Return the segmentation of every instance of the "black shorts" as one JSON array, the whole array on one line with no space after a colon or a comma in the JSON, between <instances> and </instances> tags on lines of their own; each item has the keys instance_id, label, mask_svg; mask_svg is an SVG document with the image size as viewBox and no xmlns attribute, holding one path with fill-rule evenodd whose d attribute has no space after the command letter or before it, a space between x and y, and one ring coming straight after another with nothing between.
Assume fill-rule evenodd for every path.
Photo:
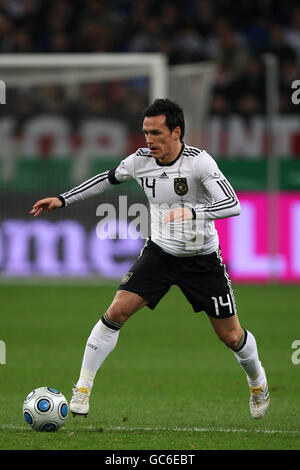
<instances>
[{"instance_id":1,"label":"black shorts","mask_svg":"<svg viewBox=\"0 0 300 470\"><path fill-rule=\"evenodd\" d=\"M167 253L150 240L146 244L137 260L121 281L118 289L136 293L148 301L147 307L153 310L163 296L167 293L172 285L177 285L193 307L194 312L204 311L209 315L216 318L227 318L233 316L236 312L235 301L230 279L227 273L226 268L222 261L221 254L219 249L211 254L187 257L178 257Z\"/></svg>"}]
</instances>

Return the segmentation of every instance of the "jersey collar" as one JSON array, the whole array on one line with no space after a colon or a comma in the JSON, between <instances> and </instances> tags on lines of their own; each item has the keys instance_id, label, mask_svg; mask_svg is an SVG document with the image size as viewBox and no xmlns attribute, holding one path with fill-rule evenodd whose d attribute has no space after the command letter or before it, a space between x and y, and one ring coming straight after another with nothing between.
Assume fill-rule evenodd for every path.
<instances>
[{"instance_id":1,"label":"jersey collar","mask_svg":"<svg viewBox=\"0 0 300 470\"><path fill-rule=\"evenodd\" d=\"M157 160L155 160L156 164L160 166L171 166L176 163L181 156L185 148L185 144L183 142L179 153L176 158L172 161L168 163L164 164L160 162Z\"/></svg>"}]
</instances>

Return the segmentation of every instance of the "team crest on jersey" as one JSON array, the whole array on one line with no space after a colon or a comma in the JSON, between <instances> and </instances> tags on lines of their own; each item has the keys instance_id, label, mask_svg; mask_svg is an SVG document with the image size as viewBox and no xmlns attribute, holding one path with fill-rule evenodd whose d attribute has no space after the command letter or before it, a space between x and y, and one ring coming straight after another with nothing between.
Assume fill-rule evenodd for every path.
<instances>
[{"instance_id":1,"label":"team crest on jersey","mask_svg":"<svg viewBox=\"0 0 300 470\"><path fill-rule=\"evenodd\" d=\"M186 178L174 178L174 187L175 193L181 196L185 195L188 191L188 187L187 180Z\"/></svg>"},{"instance_id":2,"label":"team crest on jersey","mask_svg":"<svg viewBox=\"0 0 300 470\"><path fill-rule=\"evenodd\" d=\"M124 284L127 283L132 276L133 274L133 272L127 272L123 277L120 283L120 284Z\"/></svg>"}]
</instances>

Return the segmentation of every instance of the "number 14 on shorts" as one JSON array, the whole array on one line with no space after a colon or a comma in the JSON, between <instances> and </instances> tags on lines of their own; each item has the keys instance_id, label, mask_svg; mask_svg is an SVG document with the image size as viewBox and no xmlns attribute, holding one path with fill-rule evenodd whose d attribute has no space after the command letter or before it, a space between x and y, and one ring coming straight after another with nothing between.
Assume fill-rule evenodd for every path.
<instances>
[{"instance_id":1,"label":"number 14 on shorts","mask_svg":"<svg viewBox=\"0 0 300 470\"><path fill-rule=\"evenodd\" d=\"M229 314L233 314L234 312L234 308L231 297L229 293L227 293L225 300L223 300L223 296L215 297L211 297L214 302L216 316L219 316L220 314L220 307L228 307L228 310Z\"/></svg>"}]
</instances>

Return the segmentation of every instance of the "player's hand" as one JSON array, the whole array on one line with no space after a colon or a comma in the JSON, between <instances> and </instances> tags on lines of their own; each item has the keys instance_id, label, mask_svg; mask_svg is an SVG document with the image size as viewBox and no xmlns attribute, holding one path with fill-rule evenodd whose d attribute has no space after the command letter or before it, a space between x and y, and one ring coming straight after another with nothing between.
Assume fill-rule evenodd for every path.
<instances>
[{"instance_id":1,"label":"player's hand","mask_svg":"<svg viewBox=\"0 0 300 470\"><path fill-rule=\"evenodd\" d=\"M178 207L174 209L166 213L166 214L163 220L165 223L174 221L179 222L181 221L193 219L193 213L191 209L187 207Z\"/></svg>"},{"instance_id":2,"label":"player's hand","mask_svg":"<svg viewBox=\"0 0 300 470\"><path fill-rule=\"evenodd\" d=\"M38 201L34 204L32 210L29 212L35 217L39 216L43 211L45 211L49 212L55 209L62 207L62 203L60 199L56 197L50 197Z\"/></svg>"}]
</instances>

